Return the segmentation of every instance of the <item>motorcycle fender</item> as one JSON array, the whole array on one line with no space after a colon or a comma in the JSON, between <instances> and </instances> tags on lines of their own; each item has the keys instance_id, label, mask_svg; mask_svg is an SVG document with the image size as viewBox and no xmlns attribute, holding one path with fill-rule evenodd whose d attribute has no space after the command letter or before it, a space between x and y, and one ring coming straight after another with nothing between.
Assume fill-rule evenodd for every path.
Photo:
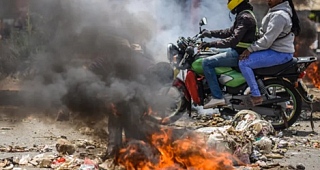
<instances>
[{"instance_id":1,"label":"motorcycle fender","mask_svg":"<svg viewBox=\"0 0 320 170\"><path fill-rule=\"evenodd\" d=\"M191 102L191 97L186 87L184 82L180 79L179 78L175 78L175 80L174 80L172 85L178 88L178 89L182 89L183 92L185 97L187 100L187 101Z\"/></svg>"},{"instance_id":2,"label":"motorcycle fender","mask_svg":"<svg viewBox=\"0 0 320 170\"><path fill-rule=\"evenodd\" d=\"M193 101L195 103L199 105L201 105L201 100L199 94L198 88L197 79L195 72L194 72L190 70L187 73L185 83L187 89L189 93L190 94Z\"/></svg>"}]
</instances>

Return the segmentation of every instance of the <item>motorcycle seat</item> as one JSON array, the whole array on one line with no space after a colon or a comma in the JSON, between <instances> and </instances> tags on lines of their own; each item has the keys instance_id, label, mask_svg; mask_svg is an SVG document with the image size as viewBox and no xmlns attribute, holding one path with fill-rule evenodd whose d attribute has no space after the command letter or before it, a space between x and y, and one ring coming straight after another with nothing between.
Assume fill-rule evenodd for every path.
<instances>
[{"instance_id":1,"label":"motorcycle seat","mask_svg":"<svg viewBox=\"0 0 320 170\"><path fill-rule=\"evenodd\" d=\"M277 75L279 73L283 71L289 67L290 67L296 64L298 60L297 58L293 57L293 59L283 64L273 66L269 67L260 68L256 69L253 70L256 75L267 76Z\"/></svg>"}]
</instances>

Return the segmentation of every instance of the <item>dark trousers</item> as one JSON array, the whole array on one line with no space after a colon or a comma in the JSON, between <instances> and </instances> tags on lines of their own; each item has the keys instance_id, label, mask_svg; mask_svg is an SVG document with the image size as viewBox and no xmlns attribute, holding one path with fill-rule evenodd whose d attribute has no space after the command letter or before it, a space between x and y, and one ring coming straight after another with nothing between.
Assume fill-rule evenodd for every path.
<instances>
[{"instance_id":1,"label":"dark trousers","mask_svg":"<svg viewBox=\"0 0 320 170\"><path fill-rule=\"evenodd\" d=\"M108 125L109 136L108 141L108 146L107 150L111 156L114 156L122 146L125 142L122 137L122 132L124 131L126 141L132 139L141 140L146 140L148 135L152 133L155 128L150 125L146 124L140 117L145 113L146 109L143 104L137 103L138 101L130 102L123 103L117 107L117 114L109 114ZM116 152L112 154L111 152Z\"/></svg>"}]
</instances>

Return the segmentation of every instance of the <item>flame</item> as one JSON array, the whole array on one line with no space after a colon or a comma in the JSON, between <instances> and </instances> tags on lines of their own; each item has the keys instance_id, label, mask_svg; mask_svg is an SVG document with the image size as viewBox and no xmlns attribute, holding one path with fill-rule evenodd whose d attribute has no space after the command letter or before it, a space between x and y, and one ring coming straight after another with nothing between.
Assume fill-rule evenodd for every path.
<instances>
[{"instance_id":1,"label":"flame","mask_svg":"<svg viewBox=\"0 0 320 170\"><path fill-rule=\"evenodd\" d=\"M154 111L149 105L148 110L148 111L144 113L144 115L148 115L159 116L158 113L159 112ZM170 120L168 117L167 117L162 118L159 122L161 124L166 124L171 121Z\"/></svg>"},{"instance_id":2,"label":"flame","mask_svg":"<svg viewBox=\"0 0 320 170\"><path fill-rule=\"evenodd\" d=\"M306 76L307 74L307 78L309 78L312 82L315 87L320 88L320 78L319 74L320 70L319 68L320 62L318 61L316 62L315 62L311 64L310 65L307 69L306 72L307 72Z\"/></svg>"},{"instance_id":3,"label":"flame","mask_svg":"<svg viewBox=\"0 0 320 170\"><path fill-rule=\"evenodd\" d=\"M157 112L154 112L150 106L148 108L148 113L146 114L151 115L157 115Z\"/></svg>"},{"instance_id":4,"label":"flame","mask_svg":"<svg viewBox=\"0 0 320 170\"><path fill-rule=\"evenodd\" d=\"M225 170L234 169L231 158L233 157L228 153L219 153L213 150L208 148L204 139L204 138L198 135L190 133L184 137L174 140L173 130L167 129L163 129L158 132L151 135L149 143L141 141L134 140L129 142L126 148L121 149L119 155L117 162L125 167L125 169L131 170L135 169L140 170L149 170L154 169L173 170L195 169L204 170Z\"/></svg>"},{"instance_id":5,"label":"flame","mask_svg":"<svg viewBox=\"0 0 320 170\"><path fill-rule=\"evenodd\" d=\"M153 111L151 107L149 105L148 110L148 111L143 114L145 115L157 115L157 112Z\"/></svg>"}]
</instances>

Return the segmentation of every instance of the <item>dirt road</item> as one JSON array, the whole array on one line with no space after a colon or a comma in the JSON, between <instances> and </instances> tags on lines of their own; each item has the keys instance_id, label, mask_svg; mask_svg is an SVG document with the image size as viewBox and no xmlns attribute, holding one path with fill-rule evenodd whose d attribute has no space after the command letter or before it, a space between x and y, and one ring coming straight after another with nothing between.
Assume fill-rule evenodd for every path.
<instances>
[{"instance_id":1,"label":"dirt road","mask_svg":"<svg viewBox=\"0 0 320 170\"><path fill-rule=\"evenodd\" d=\"M0 159L18 156L20 157L29 153L32 157L40 153L36 150L25 152L1 152L1 148L7 148L11 146L18 146L22 148L35 148L38 146L47 146L52 149L52 153L56 153L55 146L57 139L62 136L66 137L69 141L76 141L80 139L92 140L96 139L92 133L84 133L82 128L84 125L71 120L62 122L54 120L56 115L52 115L49 113L37 113L37 111L30 111L25 110L25 114L23 108L0 108ZM310 122L305 120L299 120L294 126L287 130L283 131L283 139L289 143L290 147L288 147L284 157L280 159L273 159L274 162L284 166L287 165L291 165L295 167L299 164L309 170L315 170L319 169L320 148L318 143L313 141L320 141L320 137L318 133L320 133L320 112L316 112L315 115L316 118L315 123L315 132L311 132ZM194 122L189 117L185 116L181 121L188 122ZM82 152L77 149L76 154L80 154ZM277 166L278 170L281 166Z\"/></svg>"}]
</instances>

